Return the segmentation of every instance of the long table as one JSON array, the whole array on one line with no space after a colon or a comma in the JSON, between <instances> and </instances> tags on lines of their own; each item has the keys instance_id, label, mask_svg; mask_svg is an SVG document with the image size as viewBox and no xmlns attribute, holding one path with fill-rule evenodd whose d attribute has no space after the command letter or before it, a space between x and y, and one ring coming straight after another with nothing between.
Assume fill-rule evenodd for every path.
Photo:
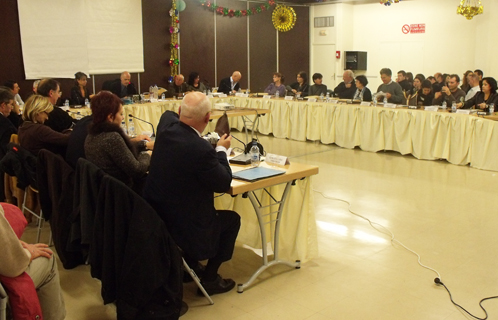
<instances>
[{"instance_id":1,"label":"long table","mask_svg":"<svg viewBox=\"0 0 498 320\"><path fill-rule=\"evenodd\" d=\"M290 101L282 99L273 99L228 97L211 99L213 105L218 102L229 102L240 108L269 109L271 114L259 118L259 132L263 134L272 134L276 137L302 141L310 140L328 144L334 144L346 148L360 147L362 150L374 152L385 150L396 151L404 155L410 154L419 159L430 160L444 159L453 164L466 165L480 169L498 171L498 122L492 120L497 116L479 117L470 115L399 108L395 109L335 103L299 101ZM131 113L152 123L156 126L162 113L167 110L178 110L181 100L168 100L163 102L129 105L125 106L126 114ZM245 125L240 118L230 118L231 128L242 131ZM138 132L151 130L145 124L134 121ZM206 128L211 132L215 125L215 121Z\"/></svg>"}]
</instances>

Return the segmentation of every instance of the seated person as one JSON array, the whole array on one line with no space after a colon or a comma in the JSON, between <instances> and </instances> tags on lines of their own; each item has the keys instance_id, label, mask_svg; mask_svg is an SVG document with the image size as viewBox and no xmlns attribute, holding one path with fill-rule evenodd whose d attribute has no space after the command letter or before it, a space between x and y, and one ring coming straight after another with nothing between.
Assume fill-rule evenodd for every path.
<instances>
[{"instance_id":1,"label":"seated person","mask_svg":"<svg viewBox=\"0 0 498 320\"><path fill-rule=\"evenodd\" d=\"M19 87L18 83L12 80L9 80L3 85L11 90L15 97L14 99L16 104L19 106L25 105L22 99L19 94L20 87Z\"/></svg>"},{"instance_id":2,"label":"seated person","mask_svg":"<svg viewBox=\"0 0 498 320\"><path fill-rule=\"evenodd\" d=\"M412 90L412 85L407 78L407 74L404 70L400 70L397 74L397 83L401 86L403 91L407 92L411 92Z\"/></svg>"},{"instance_id":3,"label":"seated person","mask_svg":"<svg viewBox=\"0 0 498 320\"><path fill-rule=\"evenodd\" d=\"M312 77L314 84L315 85L310 86L309 93L310 96L319 96L322 94L325 96L327 93L327 86L323 84L322 83L323 76L319 73L315 73Z\"/></svg>"},{"instance_id":4,"label":"seated person","mask_svg":"<svg viewBox=\"0 0 498 320\"><path fill-rule=\"evenodd\" d=\"M10 89L6 87L0 87L0 160L4 157L7 151L7 146L10 140L12 134L17 134L17 130L18 128L15 123L12 122L9 117L10 117L13 109L14 95ZM0 194L0 198L3 198L4 194ZM2 183L3 185L3 178Z\"/></svg>"},{"instance_id":5,"label":"seated person","mask_svg":"<svg viewBox=\"0 0 498 320\"><path fill-rule=\"evenodd\" d=\"M200 81L200 77L199 73L195 72L191 72L189 76L188 83L188 91L195 91L202 92L207 91L207 87Z\"/></svg>"},{"instance_id":6,"label":"seated person","mask_svg":"<svg viewBox=\"0 0 498 320\"><path fill-rule=\"evenodd\" d=\"M425 79L425 77L421 74L417 74L413 82L413 86L411 91L404 91L403 93L406 100L406 104L412 106L417 106L418 104L418 97L422 87L422 83Z\"/></svg>"},{"instance_id":7,"label":"seated person","mask_svg":"<svg viewBox=\"0 0 498 320\"><path fill-rule=\"evenodd\" d=\"M280 97L284 97L285 96L286 88L284 84L283 86L284 79L283 75L279 72L275 72L273 75L273 82L268 85L264 92L269 94L272 95L276 95L277 91Z\"/></svg>"},{"instance_id":8,"label":"seated person","mask_svg":"<svg viewBox=\"0 0 498 320\"><path fill-rule=\"evenodd\" d=\"M240 225L240 216L233 211L215 209L213 192L225 192L230 189L232 174L227 158L226 149L230 147L231 136L223 135L215 148L200 136L209 122L212 105L204 94L197 92L187 93L181 104L178 115L171 111L166 111L161 117L157 132L157 142L143 195L164 221L174 240L183 251L185 259L191 268L201 269L198 261L209 259L201 278L205 290L211 295L230 291L236 284L232 279L224 279L217 273L222 263L231 259Z\"/></svg>"},{"instance_id":9,"label":"seated person","mask_svg":"<svg viewBox=\"0 0 498 320\"><path fill-rule=\"evenodd\" d=\"M474 73L470 73L467 77L467 78L469 89L465 97L465 101L471 100L475 95L476 93L480 91L480 84L479 77L478 75Z\"/></svg>"},{"instance_id":10,"label":"seated person","mask_svg":"<svg viewBox=\"0 0 498 320\"><path fill-rule=\"evenodd\" d=\"M422 89L418 91L417 98L417 106L421 107L422 106L431 106L434 98L433 87L433 85L430 80L424 80L422 83L421 88Z\"/></svg>"},{"instance_id":11,"label":"seated person","mask_svg":"<svg viewBox=\"0 0 498 320\"><path fill-rule=\"evenodd\" d=\"M367 101L372 101L372 97L370 89L365 86L369 83L366 77L367 76L362 75L358 75L355 80L355 84L357 89L354 98L354 100Z\"/></svg>"},{"instance_id":12,"label":"seated person","mask_svg":"<svg viewBox=\"0 0 498 320\"><path fill-rule=\"evenodd\" d=\"M75 75L75 85L71 90L71 95L70 104L73 105L85 105L85 101L86 99L90 100L93 95L90 95L86 87L87 83L87 75L81 72L77 72Z\"/></svg>"},{"instance_id":13,"label":"seated person","mask_svg":"<svg viewBox=\"0 0 498 320\"><path fill-rule=\"evenodd\" d=\"M21 146L32 153L36 157L41 149L46 149L56 154L65 155L65 151L68 143L70 130L67 130L66 133L61 133L53 130L44 124L51 114L54 108L48 98L37 95L33 95L26 101L23 114L22 115L24 122L18 129L19 141Z\"/></svg>"},{"instance_id":14,"label":"seated person","mask_svg":"<svg viewBox=\"0 0 498 320\"><path fill-rule=\"evenodd\" d=\"M184 76L181 74L177 74L179 75L174 76L173 82L168 85L167 91L165 94L166 97L169 98L176 96L176 97L180 97L184 95L185 93L189 91L188 85L184 82Z\"/></svg>"},{"instance_id":15,"label":"seated person","mask_svg":"<svg viewBox=\"0 0 498 320\"><path fill-rule=\"evenodd\" d=\"M72 127L76 121L65 111L57 107L57 102L59 99L61 94L59 82L53 79L44 79L39 83L37 91L39 95L43 96L48 98L50 102L54 107L49 119L45 123L45 125L50 127L53 131L62 132Z\"/></svg>"},{"instance_id":16,"label":"seated person","mask_svg":"<svg viewBox=\"0 0 498 320\"><path fill-rule=\"evenodd\" d=\"M137 94L136 88L135 88L133 83L131 83L131 76L129 72L125 71L120 75L120 79L117 79L113 81L109 84L109 88L103 88L103 90L109 90L120 98L128 97Z\"/></svg>"},{"instance_id":17,"label":"seated person","mask_svg":"<svg viewBox=\"0 0 498 320\"><path fill-rule=\"evenodd\" d=\"M465 101L465 92L459 88L459 84L460 80L459 76L455 74L449 75L449 81L447 86L445 85L442 87L440 92L436 92L432 103L439 106L443 104L443 102L447 102L447 107L451 107L453 102L457 102L457 103Z\"/></svg>"},{"instance_id":18,"label":"seated person","mask_svg":"<svg viewBox=\"0 0 498 320\"><path fill-rule=\"evenodd\" d=\"M240 88L240 80L242 77L241 73L238 71L234 71L231 77L228 77L221 80L219 85L218 92L221 92L227 94L236 93Z\"/></svg>"},{"instance_id":19,"label":"seated person","mask_svg":"<svg viewBox=\"0 0 498 320\"><path fill-rule=\"evenodd\" d=\"M114 95L106 91L102 91L93 98L92 97L91 105L93 121L89 128L89 132L85 142L85 154L87 159L99 167L107 173L131 187L136 191L140 191L143 180L149 168L151 151L143 152L148 147L152 149L154 145L143 141L137 142L131 142L120 127L123 117L123 106L121 100Z\"/></svg>"},{"instance_id":20,"label":"seated person","mask_svg":"<svg viewBox=\"0 0 498 320\"><path fill-rule=\"evenodd\" d=\"M496 91L497 89L497 82L494 78L490 77L484 77L481 82L481 91L477 92L472 99L466 101L457 105L457 108L470 109L479 109L486 112L489 112L489 104L494 103L495 107L498 106L498 95Z\"/></svg>"},{"instance_id":21,"label":"seated person","mask_svg":"<svg viewBox=\"0 0 498 320\"><path fill-rule=\"evenodd\" d=\"M299 96L304 97L308 96L309 90L308 80L307 73L303 71L300 71L297 75L297 82L294 83L290 85L287 89L288 90L290 95L301 95Z\"/></svg>"},{"instance_id":22,"label":"seated person","mask_svg":"<svg viewBox=\"0 0 498 320\"><path fill-rule=\"evenodd\" d=\"M19 240L18 235L22 234L22 230L18 230L14 231L14 228L21 229L20 225L26 225L27 223L21 211L15 206L3 202L0 206L0 242L2 245L2 250L0 250L0 275L7 277L17 277L26 272L33 281L42 311L44 319L59 320L64 320L66 314L64 301L61 290L56 258L46 244L29 244L23 241Z\"/></svg>"},{"instance_id":23,"label":"seated person","mask_svg":"<svg viewBox=\"0 0 498 320\"><path fill-rule=\"evenodd\" d=\"M385 97L387 98L389 103L399 104L403 103L403 98L404 98L401 86L397 83L392 81L392 71L388 68L383 68L380 72L382 83L378 88L377 93L381 92L385 93ZM382 101L383 97L379 95L378 100Z\"/></svg>"},{"instance_id":24,"label":"seated person","mask_svg":"<svg viewBox=\"0 0 498 320\"><path fill-rule=\"evenodd\" d=\"M462 80L462 85L459 87L467 94L470 89L471 89L471 85L469 83L469 75L473 74L474 73L470 70L467 70L464 74ZM466 100L468 100L467 98Z\"/></svg>"},{"instance_id":25,"label":"seated person","mask_svg":"<svg viewBox=\"0 0 498 320\"><path fill-rule=\"evenodd\" d=\"M354 78L354 73L350 70L346 70L343 74L343 82L340 83L334 90L334 96L338 97L341 99L353 99L356 92L356 88Z\"/></svg>"}]
</instances>

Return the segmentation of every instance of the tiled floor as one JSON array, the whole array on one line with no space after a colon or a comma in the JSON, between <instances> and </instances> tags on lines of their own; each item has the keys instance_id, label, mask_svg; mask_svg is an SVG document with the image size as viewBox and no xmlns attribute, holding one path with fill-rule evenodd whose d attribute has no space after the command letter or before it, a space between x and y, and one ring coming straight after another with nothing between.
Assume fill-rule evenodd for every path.
<instances>
[{"instance_id":1,"label":"tiled floor","mask_svg":"<svg viewBox=\"0 0 498 320\"><path fill-rule=\"evenodd\" d=\"M347 200L352 204L352 210L390 229L400 241L421 255L422 262L435 269L441 274L442 280L450 289L455 300L480 317L485 316L477 304L481 298L498 294L498 259L494 256L498 249L498 202L495 193L498 183L498 173L482 171L465 166L456 166L443 161L425 161L391 152L370 153L311 142L299 142L266 137L260 137L266 150L290 156L292 161L317 165L321 168L319 175L314 177L314 189L329 197ZM364 220L348 212L348 205L342 202L325 198L319 193L315 193L315 201L320 257L302 265L300 271L278 266L263 273L256 285L239 294L235 291L213 297L215 304L211 307L204 298L195 296L195 283L186 284L184 299L191 308L182 319L232 319L236 320L277 319L295 320L356 319L471 319L452 306L445 290L434 284L435 273L419 266L415 255L390 242L390 237L375 230ZM115 319L115 307L102 305L99 282L91 278L88 266L81 266L73 270L61 270L61 280L67 307L67 319ZM237 246L232 261L222 266L221 273L240 282L250 277L248 265L257 265L260 260L252 251ZM492 319L498 319L498 301L493 300L484 303Z\"/></svg>"}]
</instances>

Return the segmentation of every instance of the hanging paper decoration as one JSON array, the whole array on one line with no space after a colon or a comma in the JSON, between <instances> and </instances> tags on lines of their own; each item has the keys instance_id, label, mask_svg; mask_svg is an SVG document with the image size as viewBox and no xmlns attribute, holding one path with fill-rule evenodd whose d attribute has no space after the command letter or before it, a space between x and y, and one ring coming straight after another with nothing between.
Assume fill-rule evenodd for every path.
<instances>
[{"instance_id":1,"label":"hanging paper decoration","mask_svg":"<svg viewBox=\"0 0 498 320\"><path fill-rule=\"evenodd\" d=\"M179 31L180 33L179 24L178 11L176 6L177 4L177 0L172 0L172 7L169 12L169 14L171 17L171 24L169 30L171 35L170 52L170 56L169 63L171 70L169 79L169 83L173 81L174 76L178 74L179 66L180 62L178 53L179 49L178 38Z\"/></svg>"},{"instance_id":2,"label":"hanging paper decoration","mask_svg":"<svg viewBox=\"0 0 498 320\"><path fill-rule=\"evenodd\" d=\"M296 20L296 14L293 8L283 5L277 5L273 12L272 17L272 21L275 29L281 32L286 32L290 30L294 27Z\"/></svg>"},{"instance_id":3,"label":"hanging paper decoration","mask_svg":"<svg viewBox=\"0 0 498 320\"><path fill-rule=\"evenodd\" d=\"M260 13L271 8L271 6L275 6L275 0L270 0L264 4L258 5L254 7L250 8L246 10L237 10L224 7L216 5L212 1L208 0L199 0L200 4L204 7L223 16L233 17L237 17L248 16Z\"/></svg>"},{"instance_id":4,"label":"hanging paper decoration","mask_svg":"<svg viewBox=\"0 0 498 320\"><path fill-rule=\"evenodd\" d=\"M457 8L457 14L464 16L467 20L471 20L475 16L483 13L483 8L482 4L480 0L461 0L460 4Z\"/></svg>"},{"instance_id":5,"label":"hanging paper decoration","mask_svg":"<svg viewBox=\"0 0 498 320\"><path fill-rule=\"evenodd\" d=\"M380 4L382 4L386 6L389 6L394 3L398 3L402 0L380 0Z\"/></svg>"}]
</instances>

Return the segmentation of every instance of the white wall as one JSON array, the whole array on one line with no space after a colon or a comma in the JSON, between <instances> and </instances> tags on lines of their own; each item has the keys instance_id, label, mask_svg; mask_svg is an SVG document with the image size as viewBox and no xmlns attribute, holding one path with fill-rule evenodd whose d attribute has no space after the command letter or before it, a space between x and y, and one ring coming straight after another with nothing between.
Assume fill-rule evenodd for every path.
<instances>
[{"instance_id":1,"label":"white wall","mask_svg":"<svg viewBox=\"0 0 498 320\"><path fill-rule=\"evenodd\" d=\"M368 51L368 70L357 74L365 74L369 79L369 87L375 90L381 82L378 74L381 68L388 67L395 73L402 69L416 74L421 73L428 76L438 72L463 74L467 69L481 68L486 75L495 75L498 79L498 62L494 55L498 46L493 34L498 27L498 3L494 1L485 1L484 6L485 13L469 21L455 12L459 1L449 0L414 0L401 2L386 8L378 3L349 5L345 4L315 5L311 11L312 45L316 41L318 30L313 29L313 17L331 13L336 16L335 41L336 49L342 52L341 60L337 62L336 73L339 78L344 67L344 51ZM427 31L423 34L402 34L403 25L418 24L425 23ZM312 61L313 70L320 70L320 61ZM331 35L330 40L335 38Z\"/></svg>"}]
</instances>

